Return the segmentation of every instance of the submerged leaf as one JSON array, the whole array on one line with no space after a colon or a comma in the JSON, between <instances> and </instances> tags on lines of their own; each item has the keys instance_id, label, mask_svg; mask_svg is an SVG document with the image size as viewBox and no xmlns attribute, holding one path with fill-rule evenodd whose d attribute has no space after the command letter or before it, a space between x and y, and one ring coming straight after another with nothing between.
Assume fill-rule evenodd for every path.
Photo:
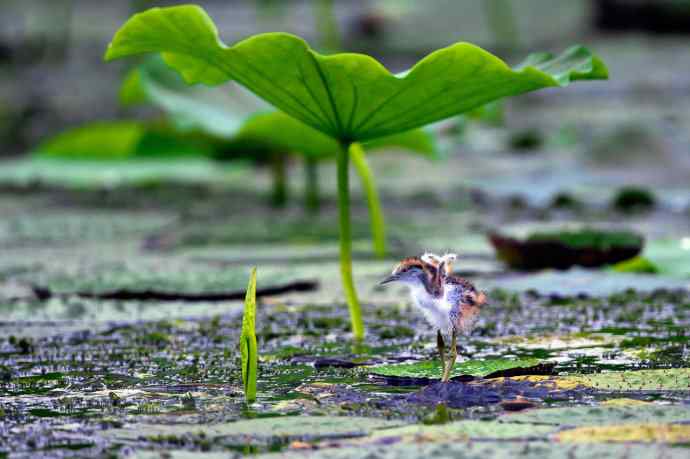
<instances>
[{"instance_id":1,"label":"submerged leaf","mask_svg":"<svg viewBox=\"0 0 690 459\"><path fill-rule=\"evenodd\" d=\"M537 383L565 389L584 388L589 388L614 392L651 391L685 391L690 389L690 368L671 368L669 369L615 371L608 371L591 374L576 374L550 377L544 376L529 376L517 378L528 378Z\"/></svg>"},{"instance_id":2,"label":"submerged leaf","mask_svg":"<svg viewBox=\"0 0 690 459\"><path fill-rule=\"evenodd\" d=\"M500 420L512 423L543 424L553 425L584 426L615 424L673 423L690 421L690 408L682 405L664 405L649 404L645 405L638 405L618 406L614 405L594 406L582 406L531 410L514 414L503 415Z\"/></svg>"},{"instance_id":3,"label":"submerged leaf","mask_svg":"<svg viewBox=\"0 0 690 459\"><path fill-rule=\"evenodd\" d=\"M539 359L489 359L485 360L471 360L456 364L453 369L452 373L452 377L463 376L485 377L497 373L520 368L525 369L537 366L540 362ZM442 371L442 366L439 360L410 363L377 365L367 368L370 372L376 375L388 377L440 379Z\"/></svg>"},{"instance_id":4,"label":"submerged leaf","mask_svg":"<svg viewBox=\"0 0 690 459\"><path fill-rule=\"evenodd\" d=\"M256 268L252 268L245 298L245 304L240 341L241 358L242 366L242 379L245 393L245 397L248 402L253 402L256 398L256 386L258 366L258 354L255 330L256 304Z\"/></svg>"},{"instance_id":5,"label":"submerged leaf","mask_svg":"<svg viewBox=\"0 0 690 459\"><path fill-rule=\"evenodd\" d=\"M136 424L129 428L113 429L103 432L107 437L111 438L132 440L140 438L156 439L198 434L210 439L220 437L252 437L257 439L288 438L317 438L341 436L348 437L359 435L365 435L377 429L397 426L402 423L382 419L359 417L316 416L277 416L205 425L195 424L175 424L171 425L149 424Z\"/></svg>"},{"instance_id":6,"label":"submerged leaf","mask_svg":"<svg viewBox=\"0 0 690 459\"><path fill-rule=\"evenodd\" d=\"M654 424L637 424L633 425L621 425L590 427L582 427L561 432L556 435L557 440L561 442L596 443L605 442L644 442L667 443L685 443L690 442L690 425Z\"/></svg>"},{"instance_id":7,"label":"submerged leaf","mask_svg":"<svg viewBox=\"0 0 690 459\"><path fill-rule=\"evenodd\" d=\"M597 347L609 347L620 343L625 338L622 336L604 333L571 333L573 334L555 335L548 335L548 334L524 336L515 335L499 337L495 338L495 342L524 349L555 350L575 349Z\"/></svg>"},{"instance_id":8,"label":"submerged leaf","mask_svg":"<svg viewBox=\"0 0 690 459\"><path fill-rule=\"evenodd\" d=\"M271 453L255 457L262 459L270 459L278 457L282 459L360 459L364 457L380 459L426 459L430 458L497 459L528 459L533 458L560 459L604 459L623 458L646 459L686 459L687 449L664 445L624 444L592 444L584 445L537 441L528 442L520 441L481 441L471 442L459 441L451 442L445 441L427 442L422 438L419 442L390 444L390 442L383 442L355 447L320 447L315 451L306 452L299 450ZM182 455L172 455L173 459L187 459ZM192 454L205 454L195 452Z\"/></svg>"},{"instance_id":9,"label":"submerged leaf","mask_svg":"<svg viewBox=\"0 0 690 459\"><path fill-rule=\"evenodd\" d=\"M116 33L106 53L107 60L145 53L161 53L166 62L181 73L187 82L215 85L234 80L281 110L316 129L340 140L363 141L405 131L462 113L501 98L552 86L564 86L575 80L607 78L607 70L603 62L584 47L573 47L557 57L545 54L533 55L514 70L494 55L470 43L458 43L432 53L401 75L394 75L376 60L366 55L349 53L324 56L313 51L301 38L285 33L269 33L253 36L230 47L221 42L214 23L202 8L192 5L153 9L135 15Z\"/></svg>"},{"instance_id":10,"label":"submerged leaf","mask_svg":"<svg viewBox=\"0 0 690 459\"><path fill-rule=\"evenodd\" d=\"M543 437L554 431L554 426L542 426L517 423L503 423L492 421L465 420L441 425L412 425L376 431L364 441L378 441L383 438L400 437L400 441L460 441L472 439L507 439Z\"/></svg>"},{"instance_id":11,"label":"submerged leaf","mask_svg":"<svg viewBox=\"0 0 690 459\"><path fill-rule=\"evenodd\" d=\"M571 381L576 382L584 386L602 390L619 391L664 390L681 390L685 391L690 390L690 368L674 368L670 369L643 370L625 371L612 371L593 374L581 375L571 375L562 377Z\"/></svg>"}]
</instances>

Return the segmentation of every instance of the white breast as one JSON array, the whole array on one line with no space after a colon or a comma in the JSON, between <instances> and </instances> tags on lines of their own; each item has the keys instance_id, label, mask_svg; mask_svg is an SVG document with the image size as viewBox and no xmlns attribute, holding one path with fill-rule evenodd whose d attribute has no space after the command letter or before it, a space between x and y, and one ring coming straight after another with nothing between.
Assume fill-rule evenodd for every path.
<instances>
[{"instance_id":1,"label":"white breast","mask_svg":"<svg viewBox=\"0 0 690 459\"><path fill-rule=\"evenodd\" d=\"M431 296L423 286L413 286L411 290L413 301L416 307L421 310L429 324L435 328L441 330L445 335L450 330L451 324L449 318L450 307L443 297L438 299Z\"/></svg>"}]
</instances>

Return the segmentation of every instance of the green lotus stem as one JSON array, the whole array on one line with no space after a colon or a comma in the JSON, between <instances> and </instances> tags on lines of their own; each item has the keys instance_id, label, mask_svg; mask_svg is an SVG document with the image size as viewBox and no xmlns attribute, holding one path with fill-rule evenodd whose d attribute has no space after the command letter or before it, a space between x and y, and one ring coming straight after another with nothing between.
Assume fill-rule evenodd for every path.
<instances>
[{"instance_id":1,"label":"green lotus stem","mask_svg":"<svg viewBox=\"0 0 690 459\"><path fill-rule=\"evenodd\" d=\"M305 207L308 212L313 213L318 213L320 206L320 198L318 178L318 162L313 158L307 158L305 161Z\"/></svg>"},{"instance_id":2,"label":"green lotus stem","mask_svg":"<svg viewBox=\"0 0 690 459\"><path fill-rule=\"evenodd\" d=\"M287 177L287 162L286 155L280 154L274 154L271 158L271 167L273 178L273 186L271 200L271 204L275 207L285 207L288 198Z\"/></svg>"},{"instance_id":3,"label":"green lotus stem","mask_svg":"<svg viewBox=\"0 0 690 459\"><path fill-rule=\"evenodd\" d=\"M380 200L376 187L374 177L366 160L364 149L360 143L355 142L351 144L349 151L350 155L364 187L370 215L371 232L373 241L373 248L375 255L379 258L385 257L386 253L386 242L384 217Z\"/></svg>"},{"instance_id":4,"label":"green lotus stem","mask_svg":"<svg viewBox=\"0 0 690 459\"><path fill-rule=\"evenodd\" d=\"M364 328L360 306L354 284L352 272L352 249L349 192L349 151L352 145L345 143L337 151L337 174L340 250L340 265L342 282L350 314L353 335L356 340L362 340L364 336Z\"/></svg>"}]
</instances>

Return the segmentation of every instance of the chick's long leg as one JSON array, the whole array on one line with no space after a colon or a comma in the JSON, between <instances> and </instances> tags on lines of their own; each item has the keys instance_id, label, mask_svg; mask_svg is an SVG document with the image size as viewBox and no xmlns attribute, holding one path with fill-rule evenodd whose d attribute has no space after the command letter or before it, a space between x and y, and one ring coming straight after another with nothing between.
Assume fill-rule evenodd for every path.
<instances>
[{"instance_id":1,"label":"chick's long leg","mask_svg":"<svg viewBox=\"0 0 690 459\"><path fill-rule=\"evenodd\" d=\"M444 361L444 370L442 380L442 382L448 382L452 373L452 369L455 363L457 356L457 331L453 328L451 336L450 357L446 364Z\"/></svg>"},{"instance_id":2,"label":"chick's long leg","mask_svg":"<svg viewBox=\"0 0 690 459\"><path fill-rule=\"evenodd\" d=\"M445 371L446 360L445 355L445 344L440 330L437 330L437 347L441 361Z\"/></svg>"}]
</instances>

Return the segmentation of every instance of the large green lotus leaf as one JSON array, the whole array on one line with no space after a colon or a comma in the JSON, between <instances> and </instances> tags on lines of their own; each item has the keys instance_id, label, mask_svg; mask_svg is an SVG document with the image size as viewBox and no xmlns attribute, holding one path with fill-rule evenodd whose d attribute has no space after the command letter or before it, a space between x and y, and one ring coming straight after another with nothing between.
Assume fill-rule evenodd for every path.
<instances>
[{"instance_id":1,"label":"large green lotus leaf","mask_svg":"<svg viewBox=\"0 0 690 459\"><path fill-rule=\"evenodd\" d=\"M600 406L582 406L531 410L502 416L499 420L511 423L515 423L578 426L660 423L673 423L690 421L690 407L681 405L661 405L649 404L645 405L619 406L614 405Z\"/></svg>"},{"instance_id":2,"label":"large green lotus leaf","mask_svg":"<svg viewBox=\"0 0 690 459\"><path fill-rule=\"evenodd\" d=\"M233 143L239 148L265 150L298 153L311 158L320 159L335 158L337 152L340 147L336 140L282 112L271 112L254 115L247 120L233 139ZM437 158L437 148L432 134L422 129L415 129L405 132L384 137L365 143L364 147L367 152L397 148L413 152L432 158Z\"/></svg>"},{"instance_id":3,"label":"large green lotus leaf","mask_svg":"<svg viewBox=\"0 0 690 459\"><path fill-rule=\"evenodd\" d=\"M485 360L471 360L456 364L453 368L452 377L467 375L478 377L484 377L500 371L510 370L518 368L530 368L539 365L539 359L489 359ZM425 361L412 363L390 364L377 365L367 368L371 373L382 376L408 378L417 378L440 379L442 372L442 367L439 359Z\"/></svg>"},{"instance_id":4,"label":"large green lotus leaf","mask_svg":"<svg viewBox=\"0 0 690 459\"><path fill-rule=\"evenodd\" d=\"M368 140L416 128L472 109L501 98L552 86L564 86L575 80L608 78L604 62L583 47L573 47L556 57L545 54L532 55L514 70L499 58L472 44L460 43L433 52L403 74L394 75L373 58L362 54L346 53L327 56L316 53L301 38L285 33L270 33L253 36L230 47L221 42L214 23L202 8L190 4L167 8L153 8L130 18L114 37L106 53L107 60L145 53L161 53L166 62L181 73L187 82L215 85L234 80L286 113L339 140Z\"/></svg>"}]
</instances>

